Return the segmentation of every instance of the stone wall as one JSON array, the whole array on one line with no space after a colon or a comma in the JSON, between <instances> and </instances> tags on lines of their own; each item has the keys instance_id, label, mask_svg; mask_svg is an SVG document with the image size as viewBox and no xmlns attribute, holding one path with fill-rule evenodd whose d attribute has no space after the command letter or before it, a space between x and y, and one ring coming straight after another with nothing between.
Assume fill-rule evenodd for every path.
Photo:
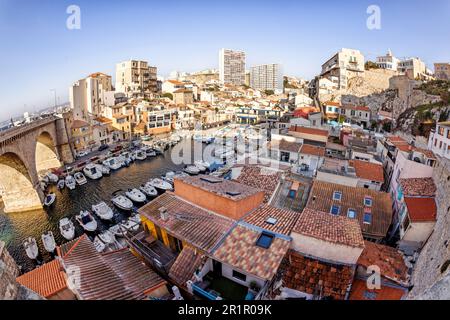
<instances>
[{"instance_id":1,"label":"stone wall","mask_svg":"<svg viewBox=\"0 0 450 320\"><path fill-rule=\"evenodd\" d=\"M450 269L449 265L450 261L450 249L449 251L450 238L450 161L440 157L438 164L434 169L433 178L437 188L436 198L437 210L437 221L433 232L428 241L423 248L418 258L413 271L413 280L412 282L414 286L408 296L409 299L425 299L429 298L438 299L450 299L450 289L445 285L450 283Z\"/></svg>"}]
</instances>

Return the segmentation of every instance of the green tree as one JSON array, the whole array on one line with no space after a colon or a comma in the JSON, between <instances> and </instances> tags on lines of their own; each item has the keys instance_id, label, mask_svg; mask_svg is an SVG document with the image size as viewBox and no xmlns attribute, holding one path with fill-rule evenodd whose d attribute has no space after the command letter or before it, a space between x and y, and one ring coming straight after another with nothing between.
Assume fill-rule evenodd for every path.
<instances>
[{"instance_id":1,"label":"green tree","mask_svg":"<svg viewBox=\"0 0 450 320\"><path fill-rule=\"evenodd\" d=\"M173 100L173 94L167 92L162 95L164 97L170 98L169 99Z\"/></svg>"}]
</instances>

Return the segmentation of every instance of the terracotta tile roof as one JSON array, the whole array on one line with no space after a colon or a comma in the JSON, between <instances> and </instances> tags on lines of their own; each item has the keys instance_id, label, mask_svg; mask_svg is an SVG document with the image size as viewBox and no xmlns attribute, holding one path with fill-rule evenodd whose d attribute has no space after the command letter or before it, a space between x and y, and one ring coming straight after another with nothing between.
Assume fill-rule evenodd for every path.
<instances>
[{"instance_id":1,"label":"terracotta tile roof","mask_svg":"<svg viewBox=\"0 0 450 320\"><path fill-rule=\"evenodd\" d=\"M409 281L408 268L405 264L403 254L394 248L384 245L374 243L369 241L365 241L365 247L358 260L357 264L367 269L370 266L375 265L379 267L380 269L381 276L396 283L404 286L408 286Z\"/></svg>"},{"instance_id":2,"label":"terracotta tile roof","mask_svg":"<svg viewBox=\"0 0 450 320\"><path fill-rule=\"evenodd\" d=\"M160 287L167 283L161 277L127 249L127 248L120 250L102 254L103 258L107 263L130 289L134 292L138 292L147 293L149 290Z\"/></svg>"},{"instance_id":3,"label":"terracotta tile roof","mask_svg":"<svg viewBox=\"0 0 450 320\"><path fill-rule=\"evenodd\" d=\"M244 166L241 171L240 175L234 180L248 187L257 188L263 190L265 194L264 199L264 203L268 203L274 192L275 192L280 180L282 173L281 171L276 171L257 166Z\"/></svg>"},{"instance_id":4,"label":"terracotta tile roof","mask_svg":"<svg viewBox=\"0 0 450 320\"><path fill-rule=\"evenodd\" d=\"M98 117L93 120L101 123L110 123L112 122L111 119L104 117Z\"/></svg>"},{"instance_id":5,"label":"terracotta tile roof","mask_svg":"<svg viewBox=\"0 0 450 320\"><path fill-rule=\"evenodd\" d=\"M347 105L343 105L342 108L345 109L360 111L364 111L369 112L370 110L370 108L366 106L359 106Z\"/></svg>"},{"instance_id":6,"label":"terracotta tile roof","mask_svg":"<svg viewBox=\"0 0 450 320\"><path fill-rule=\"evenodd\" d=\"M299 133L303 133L307 134L325 136L323 137L327 137L329 136L329 132L326 130L319 129L315 128L304 127L295 125L290 127L289 131L294 131Z\"/></svg>"},{"instance_id":7,"label":"terracotta tile roof","mask_svg":"<svg viewBox=\"0 0 450 320\"><path fill-rule=\"evenodd\" d=\"M408 142L406 140L399 136L391 136L387 137L388 138L386 139L392 143L396 143L394 142L408 144Z\"/></svg>"},{"instance_id":8,"label":"terracotta tile roof","mask_svg":"<svg viewBox=\"0 0 450 320\"><path fill-rule=\"evenodd\" d=\"M326 156L325 155L325 148L317 146L315 146L307 144L303 144L301 148L300 149L299 153L304 154L312 155L322 157Z\"/></svg>"},{"instance_id":9,"label":"terracotta tile roof","mask_svg":"<svg viewBox=\"0 0 450 320\"><path fill-rule=\"evenodd\" d=\"M293 232L325 241L348 246L363 248L364 246L364 242L360 227L357 221L343 216L336 215L336 216L326 212L322 212L306 208L305 208L296 223L293 229Z\"/></svg>"},{"instance_id":10,"label":"terracotta tile roof","mask_svg":"<svg viewBox=\"0 0 450 320\"><path fill-rule=\"evenodd\" d=\"M27 273L22 275L17 278L17 282L35 292L44 298L48 298L67 288L66 277L61 264L59 260L55 259L53 261L46 263L39 267Z\"/></svg>"},{"instance_id":11,"label":"terracotta tile roof","mask_svg":"<svg viewBox=\"0 0 450 320\"><path fill-rule=\"evenodd\" d=\"M186 282L193 278L194 273L197 269L202 263L202 257L201 253L196 251L193 247L189 246L184 246L181 252L178 256L176 260L171 267L169 273L169 277L179 285L186 288Z\"/></svg>"},{"instance_id":12,"label":"terracotta tile roof","mask_svg":"<svg viewBox=\"0 0 450 320\"><path fill-rule=\"evenodd\" d=\"M290 240L276 236L272 241L268 249L255 245L261 234L261 230L255 229L248 225L239 224L234 228L219 247L214 253L214 258L235 268L251 274L266 280L270 280L275 275L284 256L289 248Z\"/></svg>"},{"instance_id":13,"label":"terracotta tile roof","mask_svg":"<svg viewBox=\"0 0 450 320\"><path fill-rule=\"evenodd\" d=\"M267 205L263 205L258 208L246 216L243 220L248 223L261 228L267 230L277 233L286 235L290 235L292 229L300 214L297 212L285 209L281 209L277 208ZM276 222L272 223L274 221L267 221L269 218L276 219Z\"/></svg>"},{"instance_id":14,"label":"terracotta tile roof","mask_svg":"<svg viewBox=\"0 0 450 320\"><path fill-rule=\"evenodd\" d=\"M436 203L434 198L410 197L405 197L404 199L407 207L409 218L410 216L411 221L416 222L429 222L436 221L437 211Z\"/></svg>"},{"instance_id":15,"label":"terracotta tile roof","mask_svg":"<svg viewBox=\"0 0 450 320\"><path fill-rule=\"evenodd\" d=\"M75 283L80 284L77 290L79 297L83 300L121 300L144 299L145 297L142 291L137 292L133 291L131 286L117 274L100 253L98 253L93 244L85 234L81 237L64 244L57 248L58 254L64 261L66 271L71 269L80 270L72 275Z\"/></svg>"},{"instance_id":16,"label":"terracotta tile roof","mask_svg":"<svg viewBox=\"0 0 450 320\"><path fill-rule=\"evenodd\" d=\"M296 153L298 153L302 145L301 143L290 141L288 141L284 139L279 139L281 140L272 140L269 144L269 148L272 149L286 151Z\"/></svg>"},{"instance_id":17,"label":"terracotta tile roof","mask_svg":"<svg viewBox=\"0 0 450 320\"><path fill-rule=\"evenodd\" d=\"M176 85L184 85L184 83L176 80L168 80L166 81Z\"/></svg>"},{"instance_id":18,"label":"terracotta tile roof","mask_svg":"<svg viewBox=\"0 0 450 320\"><path fill-rule=\"evenodd\" d=\"M432 178L428 177L429 178L407 178L399 179L399 182L402 189L404 196L418 196L431 197L435 196L436 192L436 186Z\"/></svg>"},{"instance_id":19,"label":"terracotta tile roof","mask_svg":"<svg viewBox=\"0 0 450 320\"><path fill-rule=\"evenodd\" d=\"M88 126L90 125L86 122L82 120L74 120L72 123L71 127L72 129L76 129Z\"/></svg>"},{"instance_id":20,"label":"terracotta tile roof","mask_svg":"<svg viewBox=\"0 0 450 320\"><path fill-rule=\"evenodd\" d=\"M233 220L206 210L199 207L178 197L171 192L166 192L138 210L138 212L177 238L185 241L194 247L203 251L208 252L212 250L220 241L231 228L233 224ZM166 208L169 217L166 221L161 220L159 208Z\"/></svg>"},{"instance_id":21,"label":"terracotta tile roof","mask_svg":"<svg viewBox=\"0 0 450 320\"><path fill-rule=\"evenodd\" d=\"M350 266L333 264L327 263L319 260L306 257L291 249L288 252L280 268L280 272L282 275L283 286L292 289L322 298L326 297L338 300L343 300L350 288L354 274L354 268Z\"/></svg>"},{"instance_id":22,"label":"terracotta tile roof","mask_svg":"<svg viewBox=\"0 0 450 320\"><path fill-rule=\"evenodd\" d=\"M348 162L350 163L349 164L354 167L356 174L357 177L363 179L380 182L383 183L384 181L384 176L383 169L382 165L365 161L359 160L353 160Z\"/></svg>"},{"instance_id":23,"label":"terracotta tile roof","mask_svg":"<svg viewBox=\"0 0 450 320\"><path fill-rule=\"evenodd\" d=\"M339 107L342 105L338 102L330 101L328 101L324 103L324 105L329 106L335 106Z\"/></svg>"},{"instance_id":24,"label":"terracotta tile roof","mask_svg":"<svg viewBox=\"0 0 450 320\"><path fill-rule=\"evenodd\" d=\"M416 147L413 147L412 149L417 152L423 153L427 158L432 159L436 159L436 157L434 153L430 150Z\"/></svg>"},{"instance_id":25,"label":"terracotta tile roof","mask_svg":"<svg viewBox=\"0 0 450 320\"><path fill-rule=\"evenodd\" d=\"M226 198L236 201L243 199L258 193L262 191L261 189L254 187L247 186L238 182L224 179L207 175L199 175L195 176L190 176L175 178L185 183L196 187L204 190L210 192L214 193ZM240 193L233 195L228 193Z\"/></svg>"},{"instance_id":26,"label":"terracotta tile roof","mask_svg":"<svg viewBox=\"0 0 450 320\"><path fill-rule=\"evenodd\" d=\"M179 89L173 92L174 93L194 93L190 90L186 89Z\"/></svg>"},{"instance_id":27,"label":"terracotta tile roof","mask_svg":"<svg viewBox=\"0 0 450 320\"><path fill-rule=\"evenodd\" d=\"M340 206L339 215L347 216L348 209L352 209L356 211L356 218L359 223L364 236L378 238L383 238L386 234L391 223L392 217L392 202L390 194L373 190L342 185L315 180L312 185L308 201L306 207L312 209L325 212L330 212L332 205ZM364 215L365 211L370 212L372 218L370 224L364 223ZM333 195L334 191L341 192L342 196L341 201L333 200ZM365 197L370 197L372 200L372 207L366 208L364 204Z\"/></svg>"},{"instance_id":28,"label":"terracotta tile roof","mask_svg":"<svg viewBox=\"0 0 450 320\"><path fill-rule=\"evenodd\" d=\"M368 289L367 287L366 280L358 279L354 279L349 297L349 300L400 300L406 295L407 291L399 287L395 287L382 284L380 289Z\"/></svg>"}]
</instances>

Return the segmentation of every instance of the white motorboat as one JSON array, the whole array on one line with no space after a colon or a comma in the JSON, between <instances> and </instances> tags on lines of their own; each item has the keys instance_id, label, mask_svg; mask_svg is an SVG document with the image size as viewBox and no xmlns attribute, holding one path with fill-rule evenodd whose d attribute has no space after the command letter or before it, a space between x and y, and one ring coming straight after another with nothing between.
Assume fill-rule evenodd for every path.
<instances>
[{"instance_id":1,"label":"white motorboat","mask_svg":"<svg viewBox=\"0 0 450 320\"><path fill-rule=\"evenodd\" d=\"M128 163L132 163L134 161L134 157L131 155L133 154L127 151L126 151L121 154L121 155Z\"/></svg>"},{"instance_id":2,"label":"white motorboat","mask_svg":"<svg viewBox=\"0 0 450 320\"><path fill-rule=\"evenodd\" d=\"M148 183L145 184L140 186L139 190L142 191L146 196L153 197L154 197L158 195L158 193L155 187L154 187Z\"/></svg>"},{"instance_id":3,"label":"white motorboat","mask_svg":"<svg viewBox=\"0 0 450 320\"><path fill-rule=\"evenodd\" d=\"M110 174L110 170L109 167L105 166L106 165L101 165L101 169L102 175L108 175Z\"/></svg>"},{"instance_id":4,"label":"white motorboat","mask_svg":"<svg viewBox=\"0 0 450 320\"><path fill-rule=\"evenodd\" d=\"M102 252L106 249L106 244L98 237L100 236L96 236L94 239L93 243L95 248L97 252L101 253Z\"/></svg>"},{"instance_id":5,"label":"white motorboat","mask_svg":"<svg viewBox=\"0 0 450 320\"><path fill-rule=\"evenodd\" d=\"M121 223L118 224L113 226L109 228L109 231L116 237L124 237L126 234L127 230L123 227Z\"/></svg>"},{"instance_id":6,"label":"white motorboat","mask_svg":"<svg viewBox=\"0 0 450 320\"><path fill-rule=\"evenodd\" d=\"M226 147L221 147L215 148L214 155L214 156L222 159L234 156L235 153L233 148L229 146L224 146Z\"/></svg>"},{"instance_id":7,"label":"white motorboat","mask_svg":"<svg viewBox=\"0 0 450 320\"><path fill-rule=\"evenodd\" d=\"M117 157L117 161L121 164L122 167L126 166L127 167L130 165L131 161L130 159L124 158L126 157L122 154Z\"/></svg>"},{"instance_id":8,"label":"white motorboat","mask_svg":"<svg viewBox=\"0 0 450 320\"><path fill-rule=\"evenodd\" d=\"M52 231L48 231L47 233L42 234L42 240L44 247L45 248L47 252L51 253L55 251L56 248L56 244Z\"/></svg>"},{"instance_id":9,"label":"white motorboat","mask_svg":"<svg viewBox=\"0 0 450 320\"><path fill-rule=\"evenodd\" d=\"M97 165L92 163L88 163L83 169L83 173L89 178L94 180L99 179L103 176L102 173L101 168Z\"/></svg>"},{"instance_id":10,"label":"white motorboat","mask_svg":"<svg viewBox=\"0 0 450 320\"><path fill-rule=\"evenodd\" d=\"M24 248L26 253L29 258L33 260L37 258L39 254L39 250L35 239L36 238L28 237L23 243Z\"/></svg>"},{"instance_id":11,"label":"white motorboat","mask_svg":"<svg viewBox=\"0 0 450 320\"><path fill-rule=\"evenodd\" d=\"M211 165L207 162L202 160L196 160L195 162L194 160L194 165L202 172L207 171L205 170L209 170L210 166Z\"/></svg>"},{"instance_id":12,"label":"white motorboat","mask_svg":"<svg viewBox=\"0 0 450 320\"><path fill-rule=\"evenodd\" d=\"M115 196L111 199L112 203L120 209L128 211L132 210L133 206L133 204L131 200L126 197L122 195L119 195Z\"/></svg>"},{"instance_id":13,"label":"white motorboat","mask_svg":"<svg viewBox=\"0 0 450 320\"><path fill-rule=\"evenodd\" d=\"M70 241L71 240L74 238L75 234L75 227L73 223L70 219L66 218L64 218L59 221L59 229L61 234L65 239Z\"/></svg>"},{"instance_id":14,"label":"white motorboat","mask_svg":"<svg viewBox=\"0 0 450 320\"><path fill-rule=\"evenodd\" d=\"M130 232L136 232L139 228L140 225L136 221L131 218L121 223L121 226L126 230Z\"/></svg>"},{"instance_id":15,"label":"white motorboat","mask_svg":"<svg viewBox=\"0 0 450 320\"><path fill-rule=\"evenodd\" d=\"M76 219L81 226L82 226L84 230L91 232L95 231L97 228L97 222L90 212L88 211L84 211L82 210L79 215L76 215Z\"/></svg>"},{"instance_id":16,"label":"white motorboat","mask_svg":"<svg viewBox=\"0 0 450 320\"><path fill-rule=\"evenodd\" d=\"M111 231L107 230L99 234L98 235L99 238L103 243L107 244L111 244L115 242L116 240L114 235Z\"/></svg>"},{"instance_id":17,"label":"white motorboat","mask_svg":"<svg viewBox=\"0 0 450 320\"><path fill-rule=\"evenodd\" d=\"M65 183L68 189L69 188L71 190L75 189L76 185L76 182L73 176L71 175L67 175L67 177L65 179Z\"/></svg>"},{"instance_id":18,"label":"white motorboat","mask_svg":"<svg viewBox=\"0 0 450 320\"><path fill-rule=\"evenodd\" d=\"M97 216L103 220L110 220L113 218L114 214L113 210L104 202L100 202L100 203L93 205L92 206L92 210Z\"/></svg>"},{"instance_id":19,"label":"white motorboat","mask_svg":"<svg viewBox=\"0 0 450 320\"><path fill-rule=\"evenodd\" d=\"M47 175L48 179L50 183L57 183L59 179L57 175L53 173L49 172Z\"/></svg>"},{"instance_id":20,"label":"white motorboat","mask_svg":"<svg viewBox=\"0 0 450 320\"><path fill-rule=\"evenodd\" d=\"M83 174L82 172L77 172L74 174L74 178L77 184L81 186L82 185L86 184L87 183L87 179L86 178Z\"/></svg>"},{"instance_id":21,"label":"white motorboat","mask_svg":"<svg viewBox=\"0 0 450 320\"><path fill-rule=\"evenodd\" d=\"M47 183L44 181L40 181L40 187L42 191L45 191L47 187Z\"/></svg>"},{"instance_id":22,"label":"white motorboat","mask_svg":"<svg viewBox=\"0 0 450 320\"><path fill-rule=\"evenodd\" d=\"M189 165L184 168L184 170L185 172L191 175L197 175L201 172L200 171L196 166L192 165Z\"/></svg>"},{"instance_id":23,"label":"white motorboat","mask_svg":"<svg viewBox=\"0 0 450 320\"><path fill-rule=\"evenodd\" d=\"M136 151L135 155L136 159L141 161L145 160L147 156L145 151L141 149L137 151Z\"/></svg>"},{"instance_id":24,"label":"white motorboat","mask_svg":"<svg viewBox=\"0 0 450 320\"><path fill-rule=\"evenodd\" d=\"M145 147L145 152L147 157L152 157L156 156L156 154L155 150L152 149L154 148L148 147L146 149Z\"/></svg>"},{"instance_id":25,"label":"white motorboat","mask_svg":"<svg viewBox=\"0 0 450 320\"><path fill-rule=\"evenodd\" d=\"M133 221L138 224L141 224L141 217L139 213L137 213L133 215L129 218L129 220Z\"/></svg>"},{"instance_id":26,"label":"white motorboat","mask_svg":"<svg viewBox=\"0 0 450 320\"><path fill-rule=\"evenodd\" d=\"M56 199L56 195L55 193L51 193L46 196L44 201L44 205L48 207L52 205L55 201Z\"/></svg>"},{"instance_id":27,"label":"white motorboat","mask_svg":"<svg viewBox=\"0 0 450 320\"><path fill-rule=\"evenodd\" d=\"M129 190L125 193L126 196L134 202L138 203L142 203L146 201L146 197L144 193L143 193L139 190L135 188L131 189L127 189Z\"/></svg>"},{"instance_id":28,"label":"white motorboat","mask_svg":"<svg viewBox=\"0 0 450 320\"><path fill-rule=\"evenodd\" d=\"M149 180L149 184L154 187L158 190L164 191L171 190L173 189L172 185L168 182L163 180L164 179L157 178L156 178Z\"/></svg>"},{"instance_id":29,"label":"white motorboat","mask_svg":"<svg viewBox=\"0 0 450 320\"><path fill-rule=\"evenodd\" d=\"M109 158L103 162L103 165L107 166L108 168L112 170L116 170L120 169L122 165L121 164L119 160L115 157L110 157L112 158Z\"/></svg>"},{"instance_id":30,"label":"white motorboat","mask_svg":"<svg viewBox=\"0 0 450 320\"><path fill-rule=\"evenodd\" d=\"M65 187L65 181L66 180L62 179L58 181L57 186L58 189L61 190Z\"/></svg>"},{"instance_id":31,"label":"white motorboat","mask_svg":"<svg viewBox=\"0 0 450 320\"><path fill-rule=\"evenodd\" d=\"M175 176L175 172L171 171L167 172L166 173L162 178L164 180L172 184L173 184L173 181Z\"/></svg>"}]
</instances>

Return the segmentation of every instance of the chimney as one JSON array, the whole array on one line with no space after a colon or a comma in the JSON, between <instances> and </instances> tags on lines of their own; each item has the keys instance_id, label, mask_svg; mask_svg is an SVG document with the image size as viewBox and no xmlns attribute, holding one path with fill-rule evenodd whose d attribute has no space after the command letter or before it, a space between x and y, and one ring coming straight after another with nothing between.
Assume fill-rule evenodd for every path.
<instances>
[{"instance_id":1,"label":"chimney","mask_svg":"<svg viewBox=\"0 0 450 320\"><path fill-rule=\"evenodd\" d=\"M160 216L161 220L166 221L167 221L169 217L168 215L167 208L163 207L161 207L159 208Z\"/></svg>"}]
</instances>

